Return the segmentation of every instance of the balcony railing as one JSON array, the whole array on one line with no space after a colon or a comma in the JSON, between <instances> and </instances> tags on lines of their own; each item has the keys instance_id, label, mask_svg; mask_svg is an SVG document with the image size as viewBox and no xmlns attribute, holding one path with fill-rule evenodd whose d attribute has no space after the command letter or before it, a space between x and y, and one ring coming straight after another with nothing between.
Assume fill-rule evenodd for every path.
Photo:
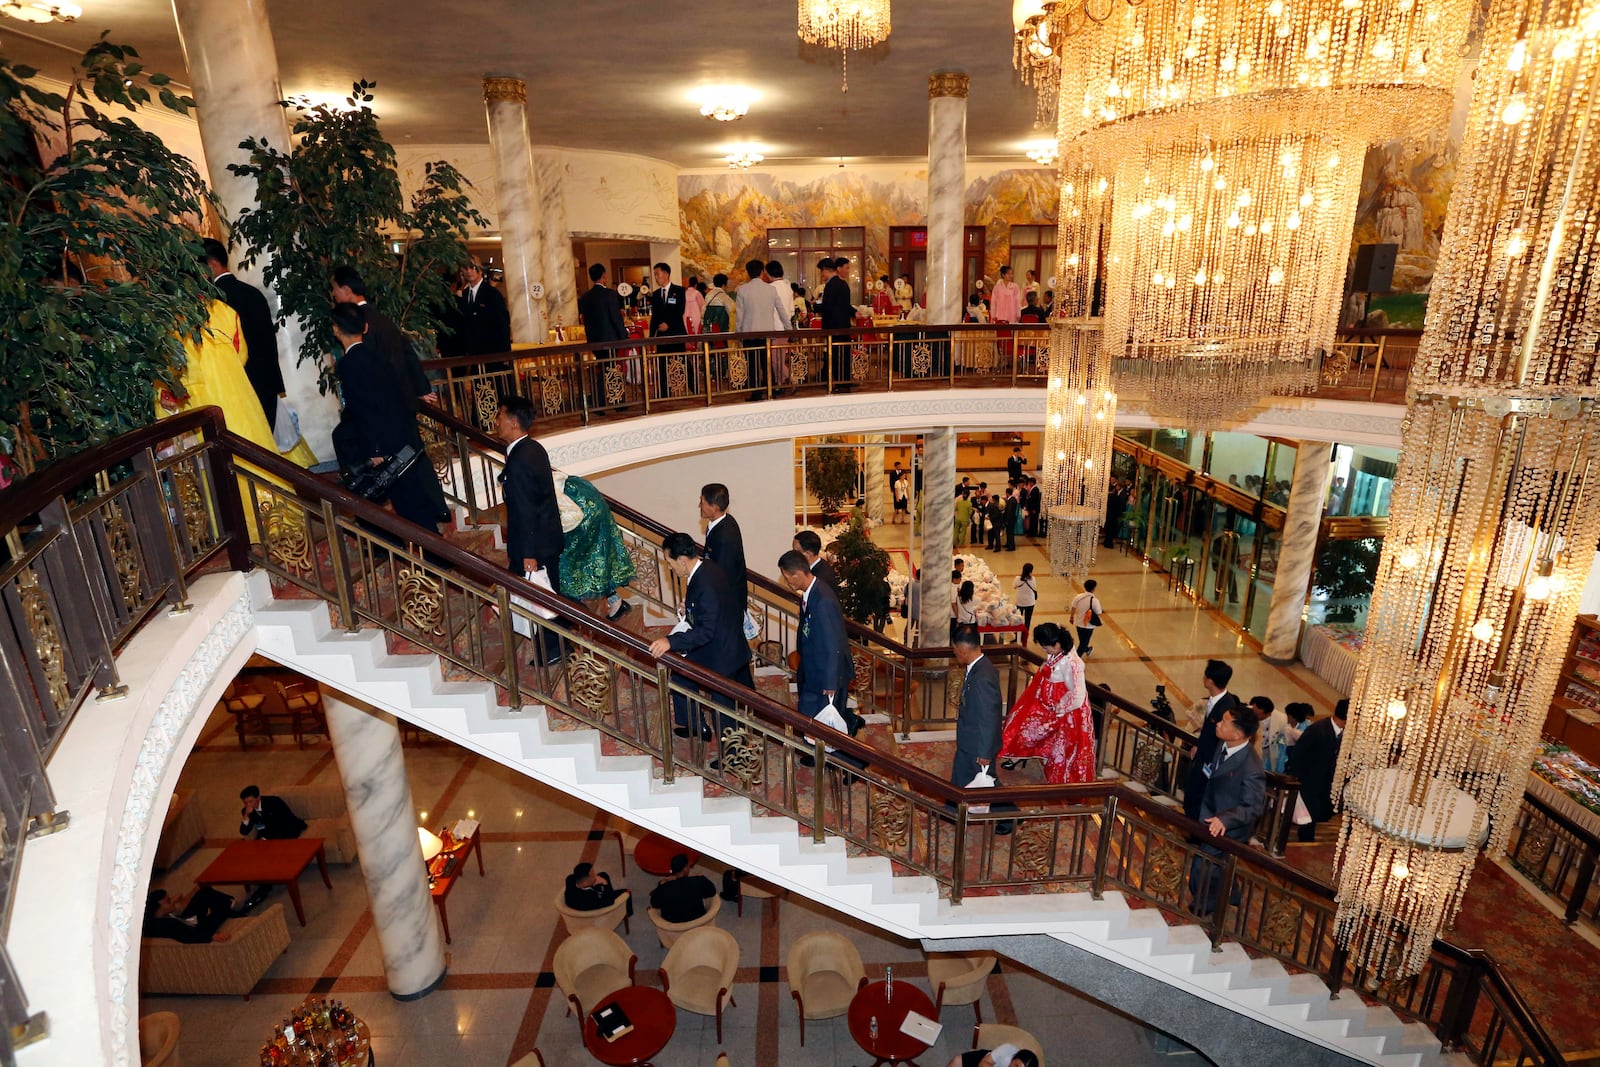
<instances>
[{"instance_id":1,"label":"balcony railing","mask_svg":"<svg viewBox=\"0 0 1600 1067\"><path fill-rule=\"evenodd\" d=\"M1200 845L1202 829L1149 787L1108 780L1073 786L1016 786L969 792L920 767L813 722L789 707L673 656L657 663L644 640L352 495L225 431L211 410L169 421L27 482L0 515L14 549L5 592L34 580L50 598L75 581L87 587L95 625L61 631L67 663L92 665L110 683L108 660L141 613L184 602L184 579L212 558L236 569L263 568L280 594L328 601L340 626L381 626L412 650L438 654L449 677L487 681L512 705L543 704L556 727L595 729L609 750L648 754L668 781L687 771L765 811L790 816L819 841L831 835L935 881L954 903L969 896L1081 889L1098 896L1110 887L1203 927L1215 945L1229 939L1319 976L1334 993L1351 985L1425 1024L1477 1062L1565 1063L1491 958L1440 941L1422 976L1385 987L1350 966L1332 939L1333 889L1261 851L1223 839ZM866 628L856 628L857 654L871 656L864 693L902 728L946 717L948 687L937 680L949 650L902 649ZM1101 690L1104 763L1167 794L1181 770L1182 731ZM429 452L458 501L465 487L491 487L494 455L468 426L433 420ZM34 768L49 755L42 727L50 675L29 677L33 703L6 703L4 734L28 736ZM107 497L128 525L129 537L105 536L104 545L149 546L155 563L133 584L116 565L92 564L101 541ZM753 576L770 659L792 636L793 602ZM674 697L720 724L715 754L698 737L676 740L671 729ZM654 565L658 525L618 507L644 563ZM8 1024L26 1019L26 1003L0 958L0 1007ZM1010 692L1018 692L1036 662L1019 650L997 650ZM669 608L680 593L658 570L655 591L637 590ZM44 545L60 541L67 556L51 564ZM38 648L38 632L16 627L13 636ZM84 668L66 674L71 704ZM1214 911L1197 895L1215 880ZM0 1038L0 1060L11 1063L10 1036ZM1001 820L1016 820L1013 834L996 833ZM562 655L546 659L547 633ZM471 504L482 511L494 502L483 494ZM558 612L546 621L530 605ZM64 704L51 696L57 722Z\"/></svg>"},{"instance_id":2,"label":"balcony railing","mask_svg":"<svg viewBox=\"0 0 1600 1067\"><path fill-rule=\"evenodd\" d=\"M549 345L496 356L427 360L444 409L485 430L491 430L499 395L510 392L529 397L550 425L561 426L781 395L821 395L849 391L886 392L932 388L985 387L1043 387L1047 382L1049 327L1042 324L930 325L903 322L848 330L752 334L707 334L601 343ZM1385 330L1343 333L1324 363L1316 397L1403 403L1418 331Z\"/></svg>"}]
</instances>

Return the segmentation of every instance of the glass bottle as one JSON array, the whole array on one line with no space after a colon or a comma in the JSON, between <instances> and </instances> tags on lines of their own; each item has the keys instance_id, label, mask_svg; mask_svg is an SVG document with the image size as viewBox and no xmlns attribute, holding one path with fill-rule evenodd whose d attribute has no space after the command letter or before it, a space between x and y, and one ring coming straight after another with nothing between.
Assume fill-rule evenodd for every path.
<instances>
[{"instance_id":1,"label":"glass bottle","mask_svg":"<svg viewBox=\"0 0 1600 1067\"><path fill-rule=\"evenodd\" d=\"M875 1015L870 1018L869 1027L869 1034L872 1041L876 1042L879 1034L878 1021Z\"/></svg>"},{"instance_id":2,"label":"glass bottle","mask_svg":"<svg viewBox=\"0 0 1600 1067\"><path fill-rule=\"evenodd\" d=\"M886 986L885 993L885 999L886 1003L892 1002L894 981L892 965L886 966L885 977Z\"/></svg>"}]
</instances>

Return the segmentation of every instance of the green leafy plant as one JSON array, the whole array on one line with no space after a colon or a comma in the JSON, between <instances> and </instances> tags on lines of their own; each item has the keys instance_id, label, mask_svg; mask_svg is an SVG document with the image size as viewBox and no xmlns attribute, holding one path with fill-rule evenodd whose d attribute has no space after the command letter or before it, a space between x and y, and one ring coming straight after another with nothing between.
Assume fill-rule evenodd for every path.
<instances>
[{"instance_id":1,"label":"green leafy plant","mask_svg":"<svg viewBox=\"0 0 1600 1067\"><path fill-rule=\"evenodd\" d=\"M153 421L155 383L176 386L184 364L183 338L197 336L205 319L209 280L198 264L199 239L194 231L204 214L208 193L196 168L153 135L105 107L155 106L186 115L195 102L172 91L169 76L145 70L135 49L101 39L83 54L65 94L40 86L35 70L0 57L0 323L0 454L22 474Z\"/></svg>"},{"instance_id":2,"label":"green leafy plant","mask_svg":"<svg viewBox=\"0 0 1600 1067\"><path fill-rule=\"evenodd\" d=\"M290 112L294 149L284 153L257 136L239 144L251 154L247 163L229 165L230 171L255 181L256 205L242 210L232 230L248 261L271 254L262 276L280 299L282 318L297 317L304 332L298 362L315 361L322 367L324 392L331 372L321 357L331 352L329 281L336 265L354 265L368 285L368 300L395 321L404 332L430 347L452 304L451 278L469 259L466 240L469 225L487 226L488 220L471 205L466 178L446 161L426 163L423 184L407 204L402 192L393 147L383 138L373 106L375 83L356 81L344 107L292 97L279 103ZM397 255L389 242L404 238L404 251Z\"/></svg>"},{"instance_id":3,"label":"green leafy plant","mask_svg":"<svg viewBox=\"0 0 1600 1067\"><path fill-rule=\"evenodd\" d=\"M826 437L823 442L825 447L817 447L806 450L804 465L806 486L828 513L837 513L845 501L855 501L858 492L860 471L857 450L851 447L836 447L843 442L840 437Z\"/></svg>"},{"instance_id":4,"label":"green leafy plant","mask_svg":"<svg viewBox=\"0 0 1600 1067\"><path fill-rule=\"evenodd\" d=\"M1328 613L1329 621L1352 621L1356 616L1357 608L1354 602L1372 593L1381 550L1381 540L1373 538L1338 539L1326 541L1317 557L1313 584L1317 591L1335 604Z\"/></svg>"},{"instance_id":5,"label":"green leafy plant","mask_svg":"<svg viewBox=\"0 0 1600 1067\"><path fill-rule=\"evenodd\" d=\"M889 592L887 581L890 565L888 553L871 540L865 525L865 516L861 509L854 509L847 530L833 542L830 548L841 583L840 602L843 613L852 620L881 629L889 614Z\"/></svg>"}]
</instances>

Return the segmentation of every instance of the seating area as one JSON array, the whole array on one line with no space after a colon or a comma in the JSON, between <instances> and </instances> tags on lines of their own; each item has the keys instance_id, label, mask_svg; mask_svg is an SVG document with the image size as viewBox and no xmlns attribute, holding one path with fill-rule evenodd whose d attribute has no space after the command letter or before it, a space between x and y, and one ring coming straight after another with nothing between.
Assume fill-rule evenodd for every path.
<instances>
[{"instance_id":1,"label":"seating area","mask_svg":"<svg viewBox=\"0 0 1600 1067\"><path fill-rule=\"evenodd\" d=\"M255 987L290 946L290 936L282 903L275 903L251 915L227 921L227 939L201 944L186 944L162 938L143 938L140 951L140 991L147 994L201 994L241 996L248 999Z\"/></svg>"}]
</instances>

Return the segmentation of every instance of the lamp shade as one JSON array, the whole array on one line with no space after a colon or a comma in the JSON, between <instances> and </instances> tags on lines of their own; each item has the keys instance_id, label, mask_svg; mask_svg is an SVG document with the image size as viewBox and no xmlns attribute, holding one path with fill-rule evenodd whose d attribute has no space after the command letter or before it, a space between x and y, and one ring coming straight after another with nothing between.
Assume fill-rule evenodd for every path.
<instances>
[{"instance_id":1,"label":"lamp shade","mask_svg":"<svg viewBox=\"0 0 1600 1067\"><path fill-rule=\"evenodd\" d=\"M425 863L430 862L443 851L443 843L441 839L425 827L418 827L418 835L423 859Z\"/></svg>"}]
</instances>

